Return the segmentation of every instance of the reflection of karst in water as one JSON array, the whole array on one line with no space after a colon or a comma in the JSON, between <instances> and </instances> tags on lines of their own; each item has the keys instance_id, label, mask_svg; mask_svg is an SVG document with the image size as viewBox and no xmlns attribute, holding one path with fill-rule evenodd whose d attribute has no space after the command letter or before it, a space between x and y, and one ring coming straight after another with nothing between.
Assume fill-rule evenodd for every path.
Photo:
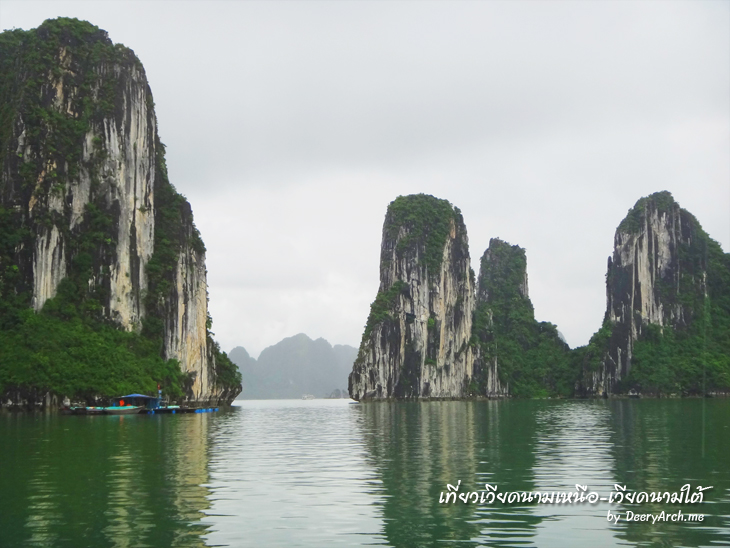
<instances>
[{"instance_id":1,"label":"reflection of karst in water","mask_svg":"<svg viewBox=\"0 0 730 548\"><path fill-rule=\"evenodd\" d=\"M499 492L529 492L535 490L534 464L536 428L534 402L524 402L500 401L470 403L476 408L473 426L478 449L478 477L475 488L485 490L485 484L496 486ZM532 540L542 519L537 516L533 506L519 504L506 506L495 503L487 505L479 505L475 517L482 526L479 539L481 545L498 546L513 546L516 538L520 544L532 545Z\"/></svg>"},{"instance_id":2,"label":"reflection of karst in water","mask_svg":"<svg viewBox=\"0 0 730 548\"><path fill-rule=\"evenodd\" d=\"M109 458L108 505L105 515L109 521L103 533L113 547L132 548L143 545L201 547L205 545L200 537L206 529L199 523L205 510L210 507L206 485L209 481L207 458L208 446L208 414L179 417L160 417L150 433L159 433L158 443L136 444L134 428L131 424L120 430L118 452ZM158 460L163 460L163 468L166 481L159 483L157 465Z\"/></svg>"},{"instance_id":3,"label":"reflection of karst in water","mask_svg":"<svg viewBox=\"0 0 730 548\"><path fill-rule=\"evenodd\" d=\"M531 491L535 485L532 470L533 461L534 418L528 405L520 407L508 402L461 402L400 403L396 404L374 403L364 406L364 428L369 461L382 481L384 530L387 540L392 546L427 546L448 539L458 540L461 547L485 544L499 545L511 535L527 540L532 536L539 521L528 506L504 508L500 505L452 504L439 504L440 492L447 492L447 484L456 485L460 479L459 493L485 490L485 483L497 484L502 491Z\"/></svg>"},{"instance_id":4,"label":"reflection of karst in water","mask_svg":"<svg viewBox=\"0 0 730 548\"><path fill-rule=\"evenodd\" d=\"M115 454L111 455L109 459L109 471L106 490L108 499L106 516L107 524L104 528L103 532L110 545L116 548L129 548L143 543L150 533L154 525L149 507L149 493L139 487L142 486L141 469L135 465L136 457L134 449L127 444L121 444Z\"/></svg>"},{"instance_id":5,"label":"reflection of karst in water","mask_svg":"<svg viewBox=\"0 0 730 548\"><path fill-rule=\"evenodd\" d=\"M615 463L611 454L611 412L605 402L599 401L583 402L562 402L543 406L536 415L535 462L534 466L535 486L538 491L578 493L577 485L587 486L587 492L596 492L600 496L608 496L614 486ZM560 535L566 528L575 531L585 528L592 530L595 538L603 538L597 544L608 546L615 544L612 531L606 527L606 513L609 506L601 502L594 504L568 504L552 505L540 504L535 507L535 513L543 518L542 526L536 532L536 545L541 546ZM565 546L581 546L580 537L565 539Z\"/></svg>"},{"instance_id":6,"label":"reflection of karst in water","mask_svg":"<svg viewBox=\"0 0 730 548\"><path fill-rule=\"evenodd\" d=\"M661 400L650 406L640 400L617 400L611 402L611 423L610 452L616 464L616 482L640 492L678 492L683 485L689 483L693 493L700 484L693 478L706 477L708 464L725 462L730 450L730 438L726 436L713 436L709 441L704 438L705 432L718 432L727 427L727 402L720 399L714 400L697 399L693 400ZM701 525L677 522L631 523L620 531L618 537L624 542L649 544L661 537L663 546L722 546L730 544L730 536L727 520L712 516L727 516L730 512L730 500L719 484L706 482L703 486L714 485L713 489L704 492L704 503L680 506L655 503L646 505L646 512L657 514L662 512L675 513L679 508L684 513L705 513L705 518Z\"/></svg>"},{"instance_id":7,"label":"reflection of karst in water","mask_svg":"<svg viewBox=\"0 0 730 548\"><path fill-rule=\"evenodd\" d=\"M173 417L120 416L110 417L45 417L31 428L17 429L25 434L23 439L4 438L3 443L13 443L14 449L3 451L4 462L29 463L15 465L15 474L3 474L0 484L3 493L13 493L13 503L0 505L0 546L65 546L64 539L84 539L85 545L130 548L141 546L162 546L200 548L206 545L201 537L208 529L200 522L209 507L208 434L208 414Z\"/></svg>"},{"instance_id":8,"label":"reflection of karst in water","mask_svg":"<svg viewBox=\"0 0 730 548\"><path fill-rule=\"evenodd\" d=\"M27 515L25 526L31 534L28 544L33 545L51 545L56 542L59 536L53 528L54 523L58 523L62 518L60 507L59 495L56 483L50 478L54 471L47 460L48 455L42 452L35 455L34 459L41 463L35 470L35 476L28 482Z\"/></svg>"},{"instance_id":9,"label":"reflection of karst in water","mask_svg":"<svg viewBox=\"0 0 730 548\"><path fill-rule=\"evenodd\" d=\"M478 534L478 528L469 524L475 507L458 504L443 505L438 502L440 490L446 490L446 483L456 484L459 479L469 484L476 475L473 430L466 425L473 425L472 412L456 402L440 402L439 408L419 403L394 405L372 404L363 409L366 415L366 445L369 449L369 460L381 478L384 498L383 507L384 532L389 543L394 546L424 546L440 538L472 538Z\"/></svg>"},{"instance_id":10,"label":"reflection of karst in water","mask_svg":"<svg viewBox=\"0 0 730 548\"><path fill-rule=\"evenodd\" d=\"M210 415L201 414L181 423L178 429L171 434L178 442L171 444L174 450L168 454L168 466L173 477L178 478L171 490L171 505L174 509L173 519L181 523L199 523L204 516L204 511L210 508L210 490L205 486L210 482L209 463L209 441ZM179 528L173 529L174 545L195 546L206 544L199 537L205 530L201 524L196 527Z\"/></svg>"}]
</instances>

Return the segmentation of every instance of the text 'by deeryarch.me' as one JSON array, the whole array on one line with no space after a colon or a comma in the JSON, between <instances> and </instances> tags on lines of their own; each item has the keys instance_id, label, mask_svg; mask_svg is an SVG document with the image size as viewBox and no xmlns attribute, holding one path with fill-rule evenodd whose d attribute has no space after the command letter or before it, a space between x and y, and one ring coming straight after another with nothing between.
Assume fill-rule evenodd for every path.
<instances>
[{"instance_id":1,"label":"text 'by deeryarch.me'","mask_svg":"<svg viewBox=\"0 0 730 548\"><path fill-rule=\"evenodd\" d=\"M659 513L636 513L628 510L623 516L619 513L613 513L609 510L607 514L607 520L612 523L618 524L622 519L627 522L647 522L651 521L654 524L658 522L702 522L704 519L704 514L691 513L685 514L680 510L674 513L669 513L662 511Z\"/></svg>"}]
</instances>

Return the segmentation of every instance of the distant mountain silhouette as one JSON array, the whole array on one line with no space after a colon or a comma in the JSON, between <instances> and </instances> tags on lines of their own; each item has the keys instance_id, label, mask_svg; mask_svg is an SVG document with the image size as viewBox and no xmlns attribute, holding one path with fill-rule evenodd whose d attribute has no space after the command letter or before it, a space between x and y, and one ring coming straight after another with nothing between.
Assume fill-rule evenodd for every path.
<instances>
[{"instance_id":1,"label":"distant mountain silhouette","mask_svg":"<svg viewBox=\"0 0 730 548\"><path fill-rule=\"evenodd\" d=\"M347 345L332 345L323 338L313 340L303 333L282 340L278 343L263 350L258 359L253 359L241 345L228 352L229 358L237 365L241 373L243 390L238 399L277 399L300 398L305 394L311 394L317 397L328 397L338 389L346 394L347 380L357 353L357 349Z\"/></svg>"}]
</instances>

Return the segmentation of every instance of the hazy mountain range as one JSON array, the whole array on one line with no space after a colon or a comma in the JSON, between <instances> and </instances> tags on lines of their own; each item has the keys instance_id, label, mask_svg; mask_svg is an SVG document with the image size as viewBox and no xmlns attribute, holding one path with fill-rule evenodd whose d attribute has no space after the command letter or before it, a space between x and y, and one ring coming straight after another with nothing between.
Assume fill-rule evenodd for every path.
<instances>
[{"instance_id":1,"label":"hazy mountain range","mask_svg":"<svg viewBox=\"0 0 730 548\"><path fill-rule=\"evenodd\" d=\"M347 345L332 345L322 337L314 340L303 333L287 338L263 350L258 359L252 358L244 348L239 346L230 351L228 355L241 371L243 390L238 399L275 399L300 398L305 394L311 394L317 397L328 397L336 390L347 392L347 380L357 354L357 349Z\"/></svg>"}]
</instances>

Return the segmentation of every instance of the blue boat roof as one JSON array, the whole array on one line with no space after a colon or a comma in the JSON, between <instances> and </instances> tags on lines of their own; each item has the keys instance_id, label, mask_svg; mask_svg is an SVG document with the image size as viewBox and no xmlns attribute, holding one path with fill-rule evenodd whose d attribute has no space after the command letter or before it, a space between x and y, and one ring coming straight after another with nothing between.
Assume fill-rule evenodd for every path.
<instances>
[{"instance_id":1,"label":"blue boat roof","mask_svg":"<svg viewBox=\"0 0 730 548\"><path fill-rule=\"evenodd\" d=\"M160 398L153 396L144 395L140 394L132 394L123 396L119 397L121 398L137 398L156 399L160 399ZM118 399L120 398L116 398L114 399Z\"/></svg>"}]
</instances>

